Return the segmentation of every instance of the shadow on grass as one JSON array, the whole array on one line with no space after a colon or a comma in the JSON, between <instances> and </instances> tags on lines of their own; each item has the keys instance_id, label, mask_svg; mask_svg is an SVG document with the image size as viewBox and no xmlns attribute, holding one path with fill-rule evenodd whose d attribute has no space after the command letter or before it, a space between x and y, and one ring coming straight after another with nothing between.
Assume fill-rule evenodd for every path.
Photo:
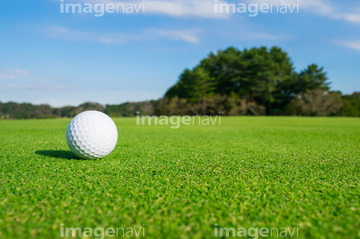
<instances>
[{"instance_id":1,"label":"shadow on grass","mask_svg":"<svg viewBox=\"0 0 360 239\"><path fill-rule=\"evenodd\" d=\"M60 159L77 160L85 160L80 158L70 151L60 150L39 150L35 152L36 154L48 157L58 158Z\"/></svg>"}]
</instances>

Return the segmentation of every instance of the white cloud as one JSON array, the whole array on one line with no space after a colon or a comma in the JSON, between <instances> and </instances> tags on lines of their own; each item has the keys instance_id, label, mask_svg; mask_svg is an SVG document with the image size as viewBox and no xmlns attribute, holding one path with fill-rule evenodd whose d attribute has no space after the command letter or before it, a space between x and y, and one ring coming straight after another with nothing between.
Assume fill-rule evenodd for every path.
<instances>
[{"instance_id":1,"label":"white cloud","mask_svg":"<svg viewBox=\"0 0 360 239\"><path fill-rule=\"evenodd\" d=\"M174 40L181 40L186 42L195 43L199 42L199 37L196 35L200 32L196 30L156 30L156 32L160 35L167 37Z\"/></svg>"},{"instance_id":2,"label":"white cloud","mask_svg":"<svg viewBox=\"0 0 360 239\"><path fill-rule=\"evenodd\" d=\"M297 11L297 6L299 6L299 10L305 10L314 12L318 14L325 15L330 14L332 11L332 7L328 4L320 0L270 0L272 1L266 0L244 0L248 3L261 4L265 3L270 5L273 4L278 4L280 8L283 4L292 8L296 7L295 8Z\"/></svg>"},{"instance_id":3,"label":"white cloud","mask_svg":"<svg viewBox=\"0 0 360 239\"><path fill-rule=\"evenodd\" d=\"M334 17L336 19L340 19L344 20L348 22L355 23L360 23L360 14L341 14Z\"/></svg>"},{"instance_id":4,"label":"white cloud","mask_svg":"<svg viewBox=\"0 0 360 239\"><path fill-rule=\"evenodd\" d=\"M0 79L4 79L13 80L17 79L22 76L29 75L30 73L30 72L25 70L19 69L7 69L2 72L0 72Z\"/></svg>"},{"instance_id":5,"label":"white cloud","mask_svg":"<svg viewBox=\"0 0 360 239\"><path fill-rule=\"evenodd\" d=\"M78 2L96 4L114 4L116 5L120 3L125 4L133 4L133 6L141 6L138 4L144 4L144 14L149 14L164 15L176 17L191 17L214 18L226 18L229 16L224 13L215 13L214 8L214 0L121 0L123 1L115 0L78 0ZM219 3L225 2L225 0L218 0ZM58 2L57 0L54 1Z\"/></svg>"},{"instance_id":6,"label":"white cloud","mask_svg":"<svg viewBox=\"0 0 360 239\"><path fill-rule=\"evenodd\" d=\"M153 1L149 0L146 4L146 12L153 14L162 14L177 17L195 16L209 18L227 18L231 15L225 13L221 14L214 12L214 0L169 0L165 1L161 0L155 0ZM304 11L333 19L338 19L353 23L360 23L360 15L357 11L349 12L348 9L342 11L340 7L334 5L331 1L327 0L253 0L244 0L249 3L271 3L286 4L291 7L296 6L293 4L299 4L299 8L300 12ZM218 4L225 3L233 3L233 1L225 0L218 0ZM118 2L113 0L101 0L107 2ZM245 1L243 0L238 0L239 3Z\"/></svg>"},{"instance_id":7,"label":"white cloud","mask_svg":"<svg viewBox=\"0 0 360 239\"><path fill-rule=\"evenodd\" d=\"M227 18L227 14L215 13L214 8L214 0L174 0L166 1L157 0L153 1L148 1L146 5L146 13L168 15L178 17L183 17L192 16L208 18ZM226 2L222 0L217 1L220 3Z\"/></svg>"},{"instance_id":8,"label":"white cloud","mask_svg":"<svg viewBox=\"0 0 360 239\"><path fill-rule=\"evenodd\" d=\"M354 10L356 8L347 6L346 10L334 5L331 1L327 0L270 0L272 1L264 0L247 0L248 3L259 3L257 4L266 3L274 3L281 4L285 4L292 7L297 4L299 4L299 13L307 12L325 17L332 19L338 19L346 21L352 23L360 23L360 16L359 11ZM349 8L353 10L352 12L347 11Z\"/></svg>"},{"instance_id":9,"label":"white cloud","mask_svg":"<svg viewBox=\"0 0 360 239\"><path fill-rule=\"evenodd\" d=\"M336 43L352 49L354 49L358 51L360 51L360 41L333 41Z\"/></svg>"},{"instance_id":10,"label":"white cloud","mask_svg":"<svg viewBox=\"0 0 360 239\"><path fill-rule=\"evenodd\" d=\"M139 4L144 4L145 8L145 14L165 15L175 17L197 17L206 18L225 19L229 18L231 14L221 13L215 13L214 8L214 0L120 0L79 0L77 2L97 4L117 4L121 3L125 4L130 3L139 6ZM300 12L308 12L332 19L338 19L353 23L360 23L359 5L353 5L359 3L351 3L351 6L347 5L345 9L333 4L333 1L327 0L235 0L239 3L253 3L257 4L266 3L270 4L274 3L290 5L292 8L295 4L299 4ZM218 0L218 4L227 3L234 3L234 0ZM58 0L50 0L58 3Z\"/></svg>"},{"instance_id":11,"label":"white cloud","mask_svg":"<svg viewBox=\"0 0 360 239\"><path fill-rule=\"evenodd\" d=\"M76 41L91 41L110 44L111 43L124 43L132 39L130 35L118 34L106 34L108 35L91 33L89 32L72 30L61 26L52 26L47 29L47 34L51 37L61 39Z\"/></svg>"},{"instance_id":12,"label":"white cloud","mask_svg":"<svg viewBox=\"0 0 360 239\"><path fill-rule=\"evenodd\" d=\"M320 0L300 0L302 1L297 1L295 2L299 3L300 11L302 10L300 9L304 9L311 12L319 15L326 16L332 14L333 10L333 7L331 6L329 2L325 2Z\"/></svg>"},{"instance_id":13,"label":"white cloud","mask_svg":"<svg viewBox=\"0 0 360 239\"><path fill-rule=\"evenodd\" d=\"M128 34L100 33L96 33L72 30L64 27L58 26L51 26L46 32L52 37L61 39L77 41L90 41L108 44L118 44L125 43L131 41L155 40L159 38L166 38L172 40L178 40L190 43L198 43L200 30L177 30L155 29L147 29L143 31L138 33Z\"/></svg>"}]
</instances>

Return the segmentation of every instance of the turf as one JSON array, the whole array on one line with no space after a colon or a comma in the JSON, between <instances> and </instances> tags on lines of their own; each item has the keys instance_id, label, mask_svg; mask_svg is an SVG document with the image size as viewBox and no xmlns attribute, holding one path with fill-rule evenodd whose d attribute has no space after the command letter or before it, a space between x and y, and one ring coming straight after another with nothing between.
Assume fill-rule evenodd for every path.
<instances>
[{"instance_id":1,"label":"turf","mask_svg":"<svg viewBox=\"0 0 360 239\"><path fill-rule=\"evenodd\" d=\"M112 154L101 160L79 160L69 150L66 143L65 134L69 119L13 121L0 121L0 238L60 238L61 227L133 227L145 227L145 238L214 238L214 231L221 227L268 228L276 227L299 228L299 238L360 238L360 118L345 118L223 117L220 126L181 126L177 131L167 126L137 126L134 118L114 119L119 131L119 140Z\"/></svg>"}]
</instances>

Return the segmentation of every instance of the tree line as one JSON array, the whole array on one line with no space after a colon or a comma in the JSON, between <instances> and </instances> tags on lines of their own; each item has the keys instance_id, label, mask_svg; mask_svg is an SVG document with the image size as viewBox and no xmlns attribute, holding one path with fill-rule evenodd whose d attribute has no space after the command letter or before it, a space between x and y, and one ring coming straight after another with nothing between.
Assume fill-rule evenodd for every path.
<instances>
[{"instance_id":1,"label":"tree line","mask_svg":"<svg viewBox=\"0 0 360 239\"><path fill-rule=\"evenodd\" d=\"M162 99L160 99L155 109L155 113L171 115L175 114L186 115L200 114L211 115L221 112L226 115L286 115L309 116L360 116L360 93L345 95L338 91L331 91L330 83L324 68L312 63L299 72L295 71L293 64L288 54L278 47L269 48L264 47L240 50L231 47L223 51L219 51L215 54L211 53L196 66L192 69L187 69L181 74L177 83L168 90Z\"/></svg>"},{"instance_id":2,"label":"tree line","mask_svg":"<svg viewBox=\"0 0 360 239\"><path fill-rule=\"evenodd\" d=\"M87 102L76 107L72 106L68 106L56 108L50 106L45 104L41 105L35 105L28 103L17 103L13 102L3 103L0 102L0 119L36 119L59 118L72 118L78 114L84 111L91 110L95 110L106 113L112 117L129 117L134 116L138 113L139 114L152 114L154 111L154 105L157 101L147 101L143 102L128 102L118 105L102 105L98 103L91 102Z\"/></svg>"},{"instance_id":3,"label":"tree line","mask_svg":"<svg viewBox=\"0 0 360 239\"><path fill-rule=\"evenodd\" d=\"M54 108L49 105L35 105L27 103L18 104L14 102L0 103L0 119L65 118L71 118L83 111L90 110L97 110L105 113L113 117L131 117L137 114L150 115L216 115L220 113L224 115L282 115L305 116L343 116L360 117L360 91L347 95L340 92L331 90L331 85L324 68L312 63L299 72L295 71L293 64L288 54L278 47L269 48L264 47L240 50L231 47L225 50L210 54L192 69L185 69L181 74L177 83L169 89L161 99L141 102L128 102L117 105L103 105L91 102L84 103L76 107L70 106Z\"/></svg>"}]
</instances>

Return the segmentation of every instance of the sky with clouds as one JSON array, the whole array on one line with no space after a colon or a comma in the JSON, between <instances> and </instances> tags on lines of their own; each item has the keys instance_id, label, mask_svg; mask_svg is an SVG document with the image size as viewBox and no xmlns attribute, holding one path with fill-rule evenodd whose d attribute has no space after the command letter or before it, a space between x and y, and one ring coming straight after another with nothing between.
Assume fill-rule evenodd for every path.
<instances>
[{"instance_id":1,"label":"sky with clouds","mask_svg":"<svg viewBox=\"0 0 360 239\"><path fill-rule=\"evenodd\" d=\"M92 13L61 13L61 0L0 0L0 101L30 102L36 104L47 103L53 106L76 105L88 101L113 104L117 104L127 101L139 101L160 98L170 86L176 82L180 73L186 68L192 68L211 52L233 46L239 49L264 46L278 46L290 54L295 67L298 71L313 63L323 66L328 73L333 90L340 90L345 93L360 91L360 2L351 0L336 1L328 0L216 0L217 4L230 3L251 5L265 3L299 5L299 12L287 13L259 13L255 18L248 13L215 13L215 0L128 0L124 1L110 0L77 0L76 3L87 4L133 4L137 6L144 4L144 9L138 13L106 13L101 17L97 17ZM64 4L76 1L63 0Z\"/></svg>"}]
</instances>

